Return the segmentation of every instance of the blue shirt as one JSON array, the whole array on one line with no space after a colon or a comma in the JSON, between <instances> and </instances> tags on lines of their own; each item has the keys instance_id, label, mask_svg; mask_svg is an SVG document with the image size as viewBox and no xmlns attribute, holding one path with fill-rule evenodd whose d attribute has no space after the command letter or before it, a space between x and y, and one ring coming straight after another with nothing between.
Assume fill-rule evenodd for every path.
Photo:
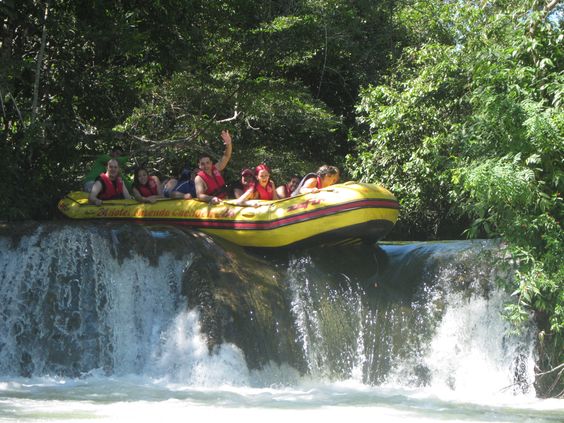
<instances>
[{"instance_id":1,"label":"blue shirt","mask_svg":"<svg viewBox=\"0 0 564 423\"><path fill-rule=\"evenodd\" d=\"M196 196L196 190L194 181L190 180L185 180L187 181L179 181L172 191L180 192L184 194L190 194L194 199Z\"/></svg>"}]
</instances>

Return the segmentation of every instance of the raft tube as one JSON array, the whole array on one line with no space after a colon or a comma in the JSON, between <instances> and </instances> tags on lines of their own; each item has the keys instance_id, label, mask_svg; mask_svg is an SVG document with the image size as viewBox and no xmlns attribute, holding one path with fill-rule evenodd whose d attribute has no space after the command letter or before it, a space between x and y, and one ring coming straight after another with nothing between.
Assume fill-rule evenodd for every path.
<instances>
[{"instance_id":1,"label":"raft tube","mask_svg":"<svg viewBox=\"0 0 564 423\"><path fill-rule=\"evenodd\" d=\"M58 209L66 216L73 219L137 221L143 223L152 223L182 225L222 238L244 247L277 248L293 246L352 243L360 240L375 242L386 236L394 225L398 217L399 207L397 200L390 192L378 185L348 182L322 189L318 192L275 201L257 201L257 206L237 206L233 200L227 200L215 205L197 200L165 199L152 203L140 203L134 200L109 200L98 206L88 204L88 194L84 192L72 192L58 202Z\"/></svg>"}]
</instances>

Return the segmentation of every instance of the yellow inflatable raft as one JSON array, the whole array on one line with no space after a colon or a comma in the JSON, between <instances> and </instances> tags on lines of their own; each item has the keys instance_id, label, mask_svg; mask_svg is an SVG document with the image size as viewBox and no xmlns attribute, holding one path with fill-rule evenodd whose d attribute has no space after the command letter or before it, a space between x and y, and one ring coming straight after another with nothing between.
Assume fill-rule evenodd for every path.
<instances>
[{"instance_id":1,"label":"yellow inflatable raft","mask_svg":"<svg viewBox=\"0 0 564 423\"><path fill-rule=\"evenodd\" d=\"M235 205L233 201L227 200L216 205L196 200L186 200L164 199L153 204L138 202L134 200L117 200L105 201L100 207L88 204L87 193L74 191L59 201L58 208L67 217L75 219L107 219L185 225L222 238L239 245L247 247L277 248L298 245L336 244L362 240L373 242L381 239L391 230L397 219L399 207L396 199L389 191L377 185L347 182L312 193L281 200L257 202L257 207Z\"/></svg>"}]
</instances>

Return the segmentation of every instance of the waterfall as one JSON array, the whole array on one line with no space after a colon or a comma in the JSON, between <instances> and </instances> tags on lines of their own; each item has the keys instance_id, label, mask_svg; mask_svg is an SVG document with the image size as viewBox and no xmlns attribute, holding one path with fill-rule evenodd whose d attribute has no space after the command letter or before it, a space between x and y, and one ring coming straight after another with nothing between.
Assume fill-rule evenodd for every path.
<instances>
[{"instance_id":1,"label":"waterfall","mask_svg":"<svg viewBox=\"0 0 564 423\"><path fill-rule=\"evenodd\" d=\"M88 224L50 223L6 230L0 235L0 375L81 377L96 372L109 376L136 375L197 386L240 385L291 383L300 373L314 380L337 381L352 380L363 384L429 388L472 393L504 392L533 393L534 343L530 331L514 336L500 314L508 295L496 287L495 278L507 276L486 255L496 255L500 248L494 242L421 243L309 250L258 258L236 247L217 243L210 237L167 227L147 227L131 224ZM199 290L201 279L225 276L231 278L211 300ZM255 278L232 282L244 265L252 269ZM250 291L237 298L243 286ZM303 368L291 368L303 360Z\"/></svg>"},{"instance_id":2,"label":"waterfall","mask_svg":"<svg viewBox=\"0 0 564 423\"><path fill-rule=\"evenodd\" d=\"M229 381L245 381L245 375L235 375L229 371L221 372L220 360L225 370L228 362L235 362L231 368L245 367L243 354L235 347L226 345L220 353L210 356L200 329L197 311L188 310L181 294L182 273L192 265L190 253L179 257L167 251L154 254L152 266L147 257L132 251L122 257L123 249L129 249L118 236L118 228L100 231L92 227L78 231L75 226L51 229L40 225L33 233L20 239L16 247L6 238L0 238L0 302L1 306L0 335L0 375L50 375L75 376L99 370L111 375L146 374L200 384L213 372L227 375ZM143 235L142 244L152 243L162 236L164 232L139 229L136 233Z\"/></svg>"},{"instance_id":3,"label":"waterfall","mask_svg":"<svg viewBox=\"0 0 564 423\"><path fill-rule=\"evenodd\" d=\"M531 328L522 335L511 334L511 329L500 313L509 296L496 286L495 278L509 276L491 259L498 249L494 242L431 243L383 245L375 258L377 271L372 274L355 275L355 270L369 259L362 255L358 261L354 254L338 252L328 260L329 266L317 256L295 257L290 267L288 282L292 296L292 307L310 372L318 376L332 380L350 378L366 383L399 386L426 386L435 389L484 394L498 393L506 390L517 393L533 393L534 345ZM343 273L334 272L335 267L346 269Z\"/></svg>"}]
</instances>

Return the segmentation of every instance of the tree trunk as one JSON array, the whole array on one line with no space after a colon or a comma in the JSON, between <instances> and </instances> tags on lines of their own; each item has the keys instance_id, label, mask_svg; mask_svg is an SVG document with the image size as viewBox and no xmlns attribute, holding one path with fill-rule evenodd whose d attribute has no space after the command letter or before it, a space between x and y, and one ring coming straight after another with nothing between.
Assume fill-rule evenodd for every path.
<instances>
[{"instance_id":1,"label":"tree trunk","mask_svg":"<svg viewBox=\"0 0 564 423\"><path fill-rule=\"evenodd\" d=\"M1 35L0 58L4 64L8 63L11 57L11 53L13 38L13 32L9 24L10 19L10 15L14 13L14 4L13 0L8 0L4 2L3 10L4 10L6 14L1 23Z\"/></svg>"},{"instance_id":2,"label":"tree trunk","mask_svg":"<svg viewBox=\"0 0 564 423\"><path fill-rule=\"evenodd\" d=\"M38 55L36 66L35 80L34 84L32 106L32 123L36 121L37 114L39 90L41 71L47 36L47 22L48 14L49 10L50 0L46 0L44 13L42 33L40 49Z\"/></svg>"},{"instance_id":3,"label":"tree trunk","mask_svg":"<svg viewBox=\"0 0 564 423\"><path fill-rule=\"evenodd\" d=\"M560 0L549 0L541 9L541 14L540 21L543 21L552 11L560 2ZM534 37L536 33L537 26L539 22L539 20L534 20L531 25L529 29L529 36Z\"/></svg>"},{"instance_id":4,"label":"tree trunk","mask_svg":"<svg viewBox=\"0 0 564 423\"><path fill-rule=\"evenodd\" d=\"M10 19L14 14L14 0L6 0L3 6L3 10L5 16L0 23L1 27L0 28L0 68L5 69L5 73L0 73L0 99L3 121L2 129L5 135L7 134L10 128L10 119L7 112L4 100L9 98L10 91L9 76L8 68L11 64L13 43L13 36L14 30L10 26Z\"/></svg>"}]
</instances>

